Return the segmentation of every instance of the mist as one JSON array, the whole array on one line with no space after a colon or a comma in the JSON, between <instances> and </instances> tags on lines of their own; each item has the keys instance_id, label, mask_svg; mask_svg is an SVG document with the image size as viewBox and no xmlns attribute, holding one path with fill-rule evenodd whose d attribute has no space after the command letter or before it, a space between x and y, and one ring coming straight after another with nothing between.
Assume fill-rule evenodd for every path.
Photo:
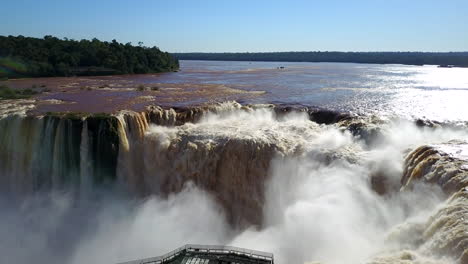
<instances>
[{"instance_id":1,"label":"mist","mask_svg":"<svg viewBox=\"0 0 468 264\"><path fill-rule=\"evenodd\" d=\"M29 197L17 203L9 204L6 198L2 198L1 208L0 233L2 240L0 248L2 263L29 263L40 259L39 263L114 263L163 254L187 243L211 243L218 244L226 241L229 229L226 225L222 211L205 193L188 184L182 192L164 199L154 196L139 200L104 192L95 195L94 199L79 200L70 193L60 193L40 194Z\"/></svg>"}]
</instances>

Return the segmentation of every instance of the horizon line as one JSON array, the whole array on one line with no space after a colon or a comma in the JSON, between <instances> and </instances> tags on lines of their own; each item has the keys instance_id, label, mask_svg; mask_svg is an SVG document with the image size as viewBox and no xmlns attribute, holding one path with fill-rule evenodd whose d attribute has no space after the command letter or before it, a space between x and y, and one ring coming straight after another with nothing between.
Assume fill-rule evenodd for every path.
<instances>
[{"instance_id":1,"label":"horizon line","mask_svg":"<svg viewBox=\"0 0 468 264\"><path fill-rule=\"evenodd\" d=\"M260 53L468 53L468 50L464 51L347 51L325 50L317 50L313 51L309 50L310 51L217 51L213 52L201 51L179 52L167 52L173 54L188 54L192 53L205 54L237 54Z\"/></svg>"}]
</instances>

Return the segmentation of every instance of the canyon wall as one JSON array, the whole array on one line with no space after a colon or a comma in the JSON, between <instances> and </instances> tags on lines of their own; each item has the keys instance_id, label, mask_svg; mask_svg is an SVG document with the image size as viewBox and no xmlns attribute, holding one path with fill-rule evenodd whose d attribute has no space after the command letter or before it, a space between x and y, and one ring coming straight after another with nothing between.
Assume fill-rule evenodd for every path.
<instances>
[{"instance_id":1,"label":"canyon wall","mask_svg":"<svg viewBox=\"0 0 468 264\"><path fill-rule=\"evenodd\" d=\"M407 157L405 161L405 170L401 182L404 190L410 188L418 181L436 184L440 186L449 197L435 214L431 216L425 224L420 238L424 242L422 246L425 251L438 253L457 257L460 263L468 263L468 149L468 145L466 142L453 140L446 143L434 145L424 145L412 151Z\"/></svg>"}]
</instances>

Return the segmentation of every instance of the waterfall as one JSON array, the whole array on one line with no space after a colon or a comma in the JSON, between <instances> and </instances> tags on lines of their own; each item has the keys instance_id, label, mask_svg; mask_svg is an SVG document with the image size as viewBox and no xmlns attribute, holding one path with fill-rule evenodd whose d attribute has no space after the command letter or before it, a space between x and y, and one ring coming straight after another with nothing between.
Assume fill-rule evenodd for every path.
<instances>
[{"instance_id":1,"label":"waterfall","mask_svg":"<svg viewBox=\"0 0 468 264\"><path fill-rule=\"evenodd\" d=\"M118 152L118 143L119 137L115 135L113 118L90 118L86 119L48 116L32 116L12 115L0 119L0 143L2 147L0 158L0 180L5 191L16 193L29 193L40 190L61 189L72 189L89 188L90 183L104 182L115 177L115 169Z\"/></svg>"},{"instance_id":2,"label":"waterfall","mask_svg":"<svg viewBox=\"0 0 468 264\"><path fill-rule=\"evenodd\" d=\"M76 260L97 255L101 257L117 256L122 249L118 246L109 245L110 250L103 249L102 244L108 241L130 241L125 249L152 254L151 242L171 239L171 247L182 241L216 243L250 247L276 252L278 261L340 263L347 259L351 263L389 263L409 261L419 263L428 260L464 263L466 258L467 176L466 131L440 127L419 127L411 122L397 122L336 116L329 113L324 116L302 108L290 109L269 105L244 106L232 101L193 109L167 109L152 107L143 112L122 111L112 115L99 114L83 116L70 114L37 116L15 115L0 118L0 187L2 192L25 198L24 206L16 206L12 213L28 227L28 218L48 220L48 211L60 213L59 223L48 225L47 239L68 239L61 233L78 227L74 224L88 223L90 227L77 240ZM40 207L43 200L52 202L43 212L39 210L31 217L27 211ZM376 192L372 179L378 179L386 187L384 192ZM49 246L54 251L61 247L41 241L36 244ZM9 227L10 220L6 218L0 225ZM141 237L148 239L139 244Z\"/></svg>"}]
</instances>

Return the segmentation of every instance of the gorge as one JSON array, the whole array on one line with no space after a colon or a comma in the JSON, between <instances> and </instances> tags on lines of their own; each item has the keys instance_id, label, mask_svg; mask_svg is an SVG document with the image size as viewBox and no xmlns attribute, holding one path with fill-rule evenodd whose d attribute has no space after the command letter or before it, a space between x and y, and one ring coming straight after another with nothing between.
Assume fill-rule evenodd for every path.
<instances>
[{"instance_id":1,"label":"gorge","mask_svg":"<svg viewBox=\"0 0 468 264\"><path fill-rule=\"evenodd\" d=\"M463 263L467 262L466 207L467 181L466 128L407 121L345 114L304 107L288 107L269 104L243 105L232 101L182 109L165 108L150 106L143 112L125 110L113 114L65 115L27 115L10 112L0 120L2 210L7 217L0 221L1 234L9 240L1 247L12 262L21 263L38 258L47 263L72 263L110 261L115 262L155 255L178 245L189 242L237 245L275 252L277 263L318 261L322 263L341 263L346 259L348 263ZM384 186L384 192L377 189L379 184Z\"/></svg>"}]
</instances>

